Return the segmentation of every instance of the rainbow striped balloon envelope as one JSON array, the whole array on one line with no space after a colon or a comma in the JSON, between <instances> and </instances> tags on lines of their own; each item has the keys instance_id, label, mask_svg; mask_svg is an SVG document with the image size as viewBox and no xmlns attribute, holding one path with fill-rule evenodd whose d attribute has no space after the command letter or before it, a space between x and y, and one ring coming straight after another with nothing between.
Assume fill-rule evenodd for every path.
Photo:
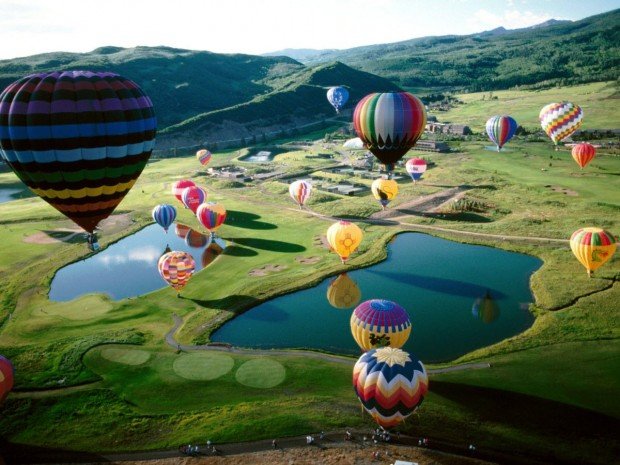
<instances>
[{"instance_id":1,"label":"rainbow striped balloon envelope","mask_svg":"<svg viewBox=\"0 0 620 465\"><path fill-rule=\"evenodd\" d=\"M212 202L200 204L197 210L196 215L200 223L213 234L225 221L227 212L223 205Z\"/></svg>"},{"instance_id":2,"label":"rainbow striped balloon envelope","mask_svg":"<svg viewBox=\"0 0 620 465\"><path fill-rule=\"evenodd\" d=\"M9 85L0 95L0 155L26 185L36 194L85 230L92 233L99 222L109 216L133 186L147 163L155 144L156 120L151 99L132 81L111 72L63 71L32 74Z\"/></svg>"},{"instance_id":3,"label":"rainbow striped balloon envelope","mask_svg":"<svg viewBox=\"0 0 620 465\"><path fill-rule=\"evenodd\" d=\"M351 315L350 326L353 337L362 350L366 351L376 347L387 346L399 348L405 344L411 334L411 321L405 309L396 303L388 300L378 299L373 299L364 302L357 306Z\"/></svg>"},{"instance_id":4,"label":"rainbow striped balloon envelope","mask_svg":"<svg viewBox=\"0 0 620 465\"><path fill-rule=\"evenodd\" d=\"M596 155L596 148L592 145L588 143L580 143L575 145L572 149L571 154L576 163L583 169Z\"/></svg>"},{"instance_id":5,"label":"rainbow striped balloon envelope","mask_svg":"<svg viewBox=\"0 0 620 465\"><path fill-rule=\"evenodd\" d=\"M486 123L486 131L491 141L495 143L497 147L498 153L504 145L515 135L518 125L516 121L512 117L496 115L490 118Z\"/></svg>"},{"instance_id":6,"label":"rainbow striped balloon envelope","mask_svg":"<svg viewBox=\"0 0 620 465\"><path fill-rule=\"evenodd\" d=\"M184 286L186 285L193 274L195 267L195 262L191 254L180 251L171 251L161 256L158 262L158 271L164 280L179 293Z\"/></svg>"},{"instance_id":7,"label":"rainbow striped balloon envelope","mask_svg":"<svg viewBox=\"0 0 620 465\"><path fill-rule=\"evenodd\" d=\"M0 404L2 403L10 391L12 390L14 382L14 369L12 363L4 356L0 355Z\"/></svg>"},{"instance_id":8,"label":"rainbow striped balloon envelope","mask_svg":"<svg viewBox=\"0 0 620 465\"><path fill-rule=\"evenodd\" d=\"M312 191L312 185L305 181L301 180L297 180L290 184L289 189L289 194L294 201L301 207L304 205L310 196Z\"/></svg>"},{"instance_id":9,"label":"rainbow striped balloon envelope","mask_svg":"<svg viewBox=\"0 0 620 465\"><path fill-rule=\"evenodd\" d=\"M202 166L206 166L210 161L212 157L212 153L205 149L201 149L196 152L196 157L201 164Z\"/></svg>"},{"instance_id":10,"label":"rainbow striped balloon envelope","mask_svg":"<svg viewBox=\"0 0 620 465\"><path fill-rule=\"evenodd\" d=\"M568 137L580 127L582 123L583 113L581 107L569 102L562 102L560 103L551 103L542 108L539 114L539 118L541 126L546 133L556 145L564 139Z\"/></svg>"},{"instance_id":11,"label":"rainbow striped balloon envelope","mask_svg":"<svg viewBox=\"0 0 620 465\"><path fill-rule=\"evenodd\" d=\"M609 260L615 252L617 239L609 232L597 227L587 227L579 229L572 234L570 241L570 246L573 253L579 261L586 269L589 277L593 271L597 269Z\"/></svg>"},{"instance_id":12,"label":"rainbow striped balloon envelope","mask_svg":"<svg viewBox=\"0 0 620 465\"><path fill-rule=\"evenodd\" d=\"M396 426L415 411L419 407L428 391L429 380L425 369L422 363L413 356L401 349L388 347L369 350L360 357L353 368L353 385L357 396L365 409L382 428L391 428Z\"/></svg>"}]
</instances>

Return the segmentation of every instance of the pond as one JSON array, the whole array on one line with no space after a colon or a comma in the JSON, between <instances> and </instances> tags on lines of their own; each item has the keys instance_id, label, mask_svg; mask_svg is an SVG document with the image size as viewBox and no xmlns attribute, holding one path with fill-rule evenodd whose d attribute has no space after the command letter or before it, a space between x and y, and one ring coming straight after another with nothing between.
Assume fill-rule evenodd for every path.
<instances>
[{"instance_id":1,"label":"pond","mask_svg":"<svg viewBox=\"0 0 620 465\"><path fill-rule=\"evenodd\" d=\"M388 259L368 268L350 272L330 287L336 278L332 277L314 287L276 298L255 307L231 320L211 336L213 341L230 343L236 346L259 348L310 348L345 354L359 354L360 350L351 336L349 322L353 307L360 301L378 298L396 301L408 311L412 324L411 337L403 348L415 354L427 363L452 360L477 348L484 347L519 333L530 327L534 319L528 308L532 298L529 282L531 276L543 263L537 258L494 248L458 243L418 233L406 233L397 236L388 247Z\"/></svg>"},{"instance_id":2,"label":"pond","mask_svg":"<svg viewBox=\"0 0 620 465\"><path fill-rule=\"evenodd\" d=\"M107 294L114 300L141 295L168 286L157 270L157 262L163 253L170 250L186 251L192 255L196 263L196 272L207 266L225 249L225 243L219 238L210 244L210 237L181 224L172 225L166 234L159 225L154 224L144 228L133 235L124 238L103 250L80 261L72 263L58 271L52 280L49 299L53 301L67 301L89 293L100 293Z\"/></svg>"},{"instance_id":3,"label":"pond","mask_svg":"<svg viewBox=\"0 0 620 465\"><path fill-rule=\"evenodd\" d=\"M17 188L1 187L0 185L0 203L10 202L11 201L16 200L20 198L28 196L26 194L27 188Z\"/></svg>"}]
</instances>

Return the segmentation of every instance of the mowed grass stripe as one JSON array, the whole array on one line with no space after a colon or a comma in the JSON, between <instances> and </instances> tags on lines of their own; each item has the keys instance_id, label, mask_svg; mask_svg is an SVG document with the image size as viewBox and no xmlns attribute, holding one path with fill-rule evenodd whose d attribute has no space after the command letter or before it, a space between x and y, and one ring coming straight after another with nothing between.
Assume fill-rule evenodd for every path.
<instances>
[{"instance_id":1,"label":"mowed grass stripe","mask_svg":"<svg viewBox=\"0 0 620 465\"><path fill-rule=\"evenodd\" d=\"M286 377L286 370L284 366L276 360L264 358L251 360L244 363L236 372L235 377L239 383L249 387L262 388L272 388L282 383Z\"/></svg>"},{"instance_id":2,"label":"mowed grass stripe","mask_svg":"<svg viewBox=\"0 0 620 465\"><path fill-rule=\"evenodd\" d=\"M150 359L151 355L149 352L143 350L112 347L105 347L100 352L102 357L110 361L126 365L141 365L145 363Z\"/></svg>"},{"instance_id":3,"label":"mowed grass stripe","mask_svg":"<svg viewBox=\"0 0 620 465\"><path fill-rule=\"evenodd\" d=\"M200 380L204 381L217 379L230 371L234 365L234 360L231 356L217 353L194 353L183 355L176 359L173 364L174 372L181 377L190 380Z\"/></svg>"}]
</instances>

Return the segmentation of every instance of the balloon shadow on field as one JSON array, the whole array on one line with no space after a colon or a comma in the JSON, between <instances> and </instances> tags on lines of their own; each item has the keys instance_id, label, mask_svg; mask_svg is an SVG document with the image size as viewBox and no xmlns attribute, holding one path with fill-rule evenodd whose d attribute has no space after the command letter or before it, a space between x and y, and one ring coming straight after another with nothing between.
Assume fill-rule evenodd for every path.
<instances>
[{"instance_id":1,"label":"balloon shadow on field","mask_svg":"<svg viewBox=\"0 0 620 465\"><path fill-rule=\"evenodd\" d=\"M86 233L81 231L79 232L51 230L39 230L44 234L53 239L73 244L80 243L87 243Z\"/></svg>"},{"instance_id":2,"label":"balloon shadow on field","mask_svg":"<svg viewBox=\"0 0 620 465\"><path fill-rule=\"evenodd\" d=\"M212 308L220 310L223 310L235 313L239 313L257 305L262 301L252 296L233 294L220 299L213 299L211 300L186 297L181 297L193 302L198 305L208 308Z\"/></svg>"},{"instance_id":3,"label":"balloon shadow on field","mask_svg":"<svg viewBox=\"0 0 620 465\"><path fill-rule=\"evenodd\" d=\"M294 243L272 240L253 238L235 238L233 239L227 239L232 241L236 244L240 244L246 246L257 249L264 250L287 253L297 253L305 251L306 247Z\"/></svg>"},{"instance_id":4,"label":"balloon shadow on field","mask_svg":"<svg viewBox=\"0 0 620 465\"><path fill-rule=\"evenodd\" d=\"M2 451L0 458L0 463L4 463L2 459L6 460L7 465L16 464L47 463L51 464L56 463L84 463L88 462L97 463L110 461L106 457L95 453L80 451L41 447L25 444L16 444L0 440L0 451Z\"/></svg>"},{"instance_id":5,"label":"balloon shadow on field","mask_svg":"<svg viewBox=\"0 0 620 465\"><path fill-rule=\"evenodd\" d=\"M485 295L488 292L495 300L505 298L506 294L498 290L462 281L443 278L421 276L409 273L398 273L386 271L379 271L368 269L366 271L395 281L421 288L440 293L465 297L475 299Z\"/></svg>"},{"instance_id":6,"label":"balloon shadow on field","mask_svg":"<svg viewBox=\"0 0 620 465\"><path fill-rule=\"evenodd\" d=\"M267 230L276 229L279 227L274 224L262 221L256 221L261 217L255 214L241 211L227 210L226 225L240 228L260 230Z\"/></svg>"},{"instance_id":7,"label":"balloon shadow on field","mask_svg":"<svg viewBox=\"0 0 620 465\"><path fill-rule=\"evenodd\" d=\"M230 244L224 251L221 255L225 255L235 257L250 257L258 255L257 251L249 248L240 246L236 244Z\"/></svg>"}]
</instances>

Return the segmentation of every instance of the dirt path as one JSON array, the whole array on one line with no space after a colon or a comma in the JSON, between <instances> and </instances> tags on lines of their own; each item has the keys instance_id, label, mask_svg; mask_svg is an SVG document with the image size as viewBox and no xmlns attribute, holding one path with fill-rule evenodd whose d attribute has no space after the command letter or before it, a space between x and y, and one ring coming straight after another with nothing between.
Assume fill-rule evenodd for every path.
<instances>
[{"instance_id":1,"label":"dirt path","mask_svg":"<svg viewBox=\"0 0 620 465\"><path fill-rule=\"evenodd\" d=\"M472 188L471 186L461 185L432 194L420 197L400 205L396 208L388 209L372 214L370 218L375 219L400 218L415 214L426 212L432 212L442 205L459 197Z\"/></svg>"}]
</instances>

